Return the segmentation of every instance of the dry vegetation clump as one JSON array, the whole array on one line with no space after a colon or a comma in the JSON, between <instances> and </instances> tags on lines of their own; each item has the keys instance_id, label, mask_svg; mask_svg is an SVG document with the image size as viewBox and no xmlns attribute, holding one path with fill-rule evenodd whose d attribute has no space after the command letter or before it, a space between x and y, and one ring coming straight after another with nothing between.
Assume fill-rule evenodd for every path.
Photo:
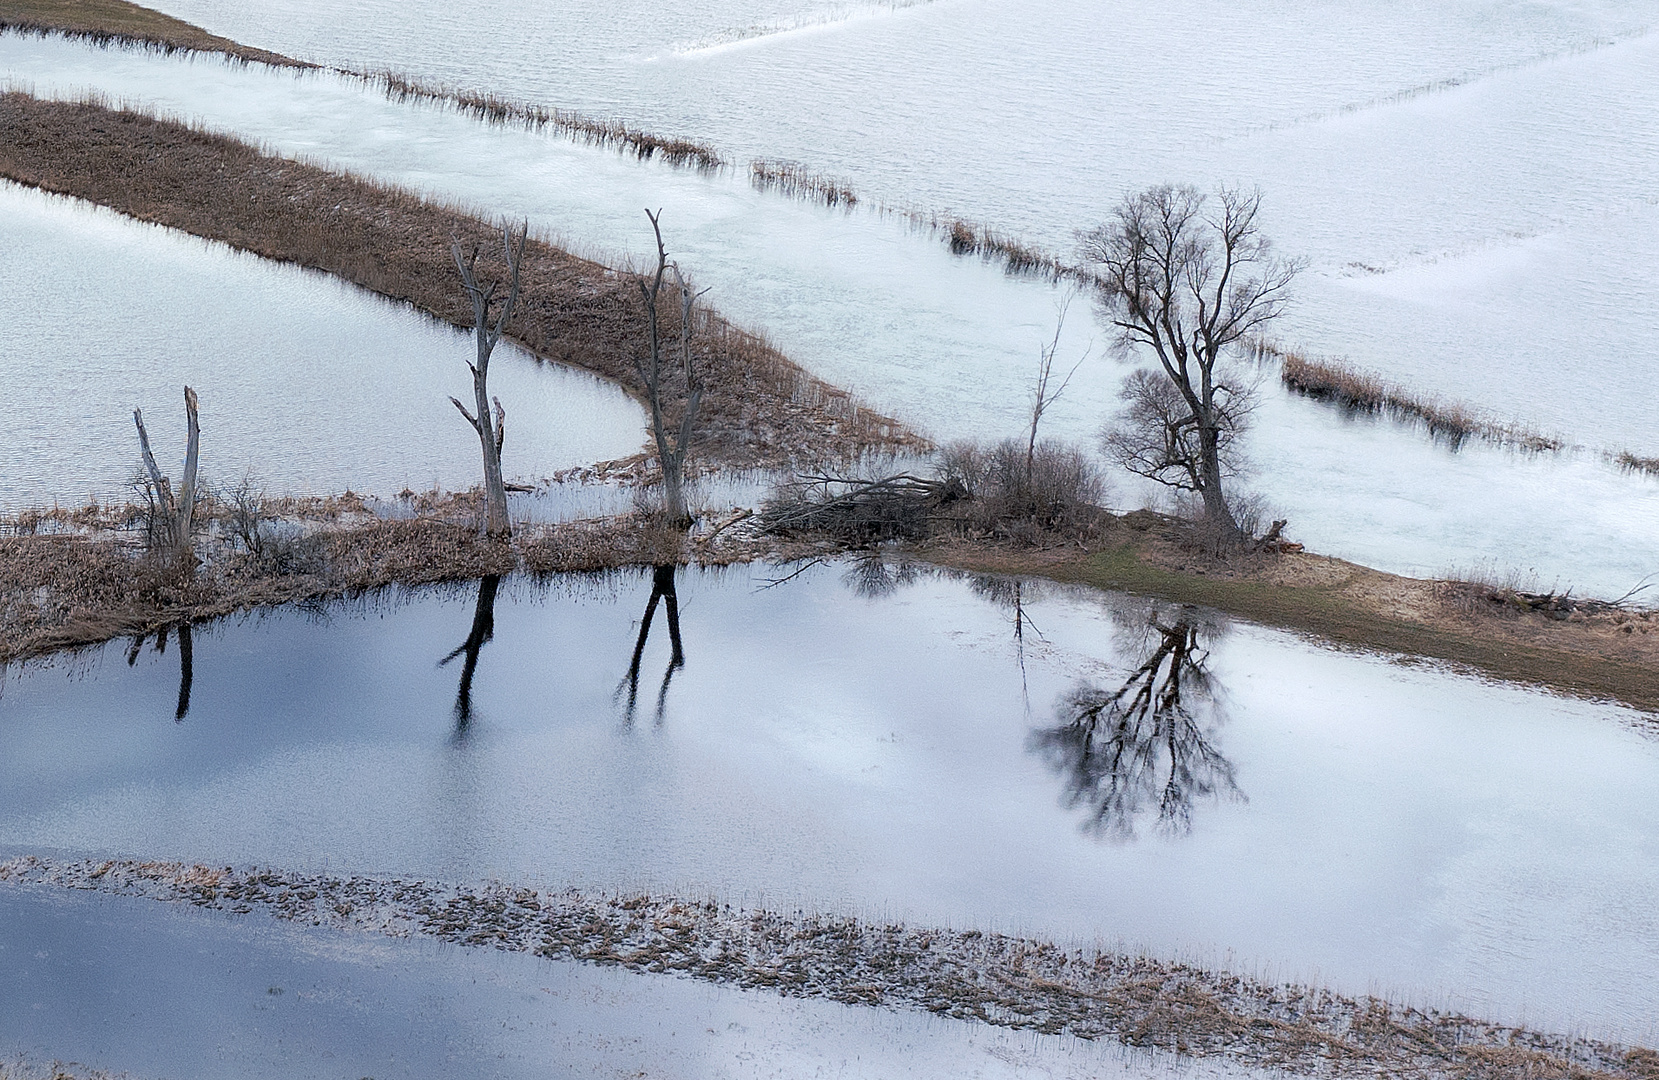
<instances>
[{"instance_id":1,"label":"dry vegetation clump","mask_svg":"<svg viewBox=\"0 0 1659 1080\"><path fill-rule=\"evenodd\" d=\"M847 182L812 173L798 162L755 159L750 164L751 183L759 190L773 190L789 196L822 203L829 206L850 208L858 204L859 198Z\"/></svg>"},{"instance_id":2,"label":"dry vegetation clump","mask_svg":"<svg viewBox=\"0 0 1659 1080\"><path fill-rule=\"evenodd\" d=\"M1326 402L1352 413L1384 415L1401 422L1422 424L1434 439L1442 441L1455 450L1471 437L1533 452L1556 452L1565 449L1565 441L1518 425L1496 422L1460 403L1420 397L1373 374L1326 359L1318 360L1259 341L1252 343L1252 352L1258 359L1272 357L1282 360L1281 381L1291 391L1316 400Z\"/></svg>"},{"instance_id":3,"label":"dry vegetation clump","mask_svg":"<svg viewBox=\"0 0 1659 1080\"><path fill-rule=\"evenodd\" d=\"M196 539L194 567L168 566L151 557L130 512L115 508L18 515L0 541L0 664L209 619L251 608L348 596L391 585L419 586L524 571L538 574L692 562L721 565L770 553L733 530L711 542L693 542L654 513L640 513L555 525L523 524L509 543L481 536L482 494L473 491L405 499L408 517L377 517L358 496L262 500L250 509L248 495L211 500L200 507L204 533ZM96 522L86 527L69 526L71 520Z\"/></svg>"},{"instance_id":4,"label":"dry vegetation clump","mask_svg":"<svg viewBox=\"0 0 1659 1080\"><path fill-rule=\"evenodd\" d=\"M1639 456L1630 451L1626 450L1618 453L1614 459L1618 466L1626 472L1639 473L1659 478L1659 457L1647 457Z\"/></svg>"},{"instance_id":5,"label":"dry vegetation clump","mask_svg":"<svg viewBox=\"0 0 1659 1080\"><path fill-rule=\"evenodd\" d=\"M26 857L0 864L0 882L141 896L237 913L261 910L279 918L340 929L411 936L656 973L671 973L720 984L859 1005L916 1008L956 1019L1086 1039L1107 1039L1176 1053L1338 1078L1387 1076L1425 1080L1656 1080L1659 1059L1650 1051L1292 984L1271 985L1227 972L1095 948L1070 948L1028 937L867 921L829 914L782 913L665 896L538 890L494 882L468 887L389 878L343 877L125 860L72 862Z\"/></svg>"},{"instance_id":6,"label":"dry vegetation clump","mask_svg":"<svg viewBox=\"0 0 1659 1080\"><path fill-rule=\"evenodd\" d=\"M988 446L970 441L955 442L941 451L931 477L904 472L874 477L843 476L823 473L799 474L778 488L759 514L759 527L769 534L784 536L820 536L856 546L892 539L919 541L942 536L1008 541L1026 546L1075 541L1094 534L1110 516L1099 505L1105 493L1105 481L1096 463L1076 447L1044 441L1028 447L1012 439Z\"/></svg>"},{"instance_id":7,"label":"dry vegetation clump","mask_svg":"<svg viewBox=\"0 0 1659 1080\"><path fill-rule=\"evenodd\" d=\"M683 138L659 135L630 126L620 120L595 118L567 110L537 105L489 94L464 90L413 78L389 70L365 71L336 68L337 73L367 82L394 100L430 102L447 105L475 118L494 124L519 124L534 130L549 128L595 145L619 148L642 160L656 159L674 165L709 171L719 170L725 163L717 151L706 144Z\"/></svg>"},{"instance_id":8,"label":"dry vegetation clump","mask_svg":"<svg viewBox=\"0 0 1659 1080\"><path fill-rule=\"evenodd\" d=\"M150 9L119 0L0 0L0 31L45 35L53 33L102 45L135 45L168 54L177 51L217 52L242 62L258 62L275 66L309 68L313 66L267 50L247 47L231 40L213 35L194 25Z\"/></svg>"},{"instance_id":9,"label":"dry vegetation clump","mask_svg":"<svg viewBox=\"0 0 1659 1080\"><path fill-rule=\"evenodd\" d=\"M141 114L85 102L47 102L16 92L0 95L0 177L93 202L269 258L326 271L465 329L473 324L466 296L456 283L449 241L480 251L481 274L501 259L497 226L390 186L268 155L235 140ZM870 449L922 448L926 441L800 369L766 341L705 310L699 313L692 337L698 372L705 385L695 452L700 457L743 467L851 457ZM592 371L642 396L635 356L646 345L644 313L630 277L532 238L523 254L523 294L506 336L543 358ZM678 305L664 301L660 316L667 333L678 335Z\"/></svg>"}]
</instances>

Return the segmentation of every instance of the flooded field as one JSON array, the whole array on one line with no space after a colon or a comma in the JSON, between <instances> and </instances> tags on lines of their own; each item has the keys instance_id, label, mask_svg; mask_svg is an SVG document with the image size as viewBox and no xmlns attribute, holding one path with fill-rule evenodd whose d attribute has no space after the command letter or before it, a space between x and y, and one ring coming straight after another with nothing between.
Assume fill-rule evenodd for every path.
<instances>
[{"instance_id":1,"label":"flooded field","mask_svg":"<svg viewBox=\"0 0 1659 1080\"><path fill-rule=\"evenodd\" d=\"M90 90L203 122L272 147L499 213L519 214L578 249L602 255L642 251L649 233L640 207L661 205L676 253L711 290L708 301L743 324L764 328L805 367L936 437L1001 437L1019 428L1039 345L1052 335L1059 292L1047 283L1008 278L998 268L951 256L939 242L893 221L841 213L754 191L737 178L701 176L537 133L489 127L439 109L397 105L354 83L226 65L213 59L172 59L8 36L0 39L0 71L45 93L78 94ZM1309 548L1397 572L1428 576L1477 565L1516 571L1542 588L1572 586L1580 593L1619 596L1659 564L1659 481L1619 473L1596 448L1637 428L1573 427L1567 433L1590 446L1583 452L1537 458L1475 445L1455 455L1389 423L1355 422L1279 391L1269 369L1262 410L1248 444L1254 486ZM1092 443L1124 369L1104 354L1106 341L1083 300L1067 320L1062 356L1092 356L1045 422L1053 435ZM1122 482L1118 505L1136 505L1146 496ZM1623 394L1614 379L1603 390Z\"/></svg>"},{"instance_id":2,"label":"flooded field","mask_svg":"<svg viewBox=\"0 0 1659 1080\"><path fill-rule=\"evenodd\" d=\"M1285 635L1115 597L907 573L866 563L811 567L784 585L762 570L644 576L533 584L517 580L197 627L167 645L116 643L67 663L12 674L0 700L0 850L108 857L125 855L318 871L628 889L1095 942L1259 974L1626 1038L1650 1037L1659 1006L1658 932L1644 899L1657 886L1659 747L1636 714L1311 646ZM1101 725L1087 744L1076 721L1113 692L1155 689L1131 674L1155 656L1159 691L1181 679L1183 710Z\"/></svg>"},{"instance_id":3,"label":"flooded field","mask_svg":"<svg viewBox=\"0 0 1659 1080\"><path fill-rule=\"evenodd\" d=\"M477 437L456 417L447 397L470 393L471 338L422 315L322 275L272 263L73 201L0 182L0 312L7 314L0 369L15 398L0 423L0 506L77 505L89 496L125 500L140 459L131 410L142 408L159 453L166 459L182 456L184 440L183 384L193 385L203 403L203 471L213 485L229 489L251 471L275 494L394 494L402 489L455 488L473 484L479 467ZM514 477L538 478L564 468L637 453L644 441L644 412L618 388L584 373L541 363L522 353L503 354L495 386L511 412L513 432L505 463Z\"/></svg>"}]
</instances>

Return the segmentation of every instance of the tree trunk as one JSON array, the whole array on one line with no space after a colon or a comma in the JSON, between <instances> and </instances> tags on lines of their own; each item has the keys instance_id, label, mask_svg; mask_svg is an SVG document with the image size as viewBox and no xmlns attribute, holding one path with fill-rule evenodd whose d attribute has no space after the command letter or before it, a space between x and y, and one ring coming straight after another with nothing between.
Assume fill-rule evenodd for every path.
<instances>
[{"instance_id":1,"label":"tree trunk","mask_svg":"<svg viewBox=\"0 0 1659 1080\"><path fill-rule=\"evenodd\" d=\"M1200 493L1203 500L1206 520L1213 525L1220 527L1229 538L1237 538L1241 530L1225 499L1222 484L1222 472L1219 457L1219 434L1213 424L1205 424L1200 429L1201 478L1202 482Z\"/></svg>"}]
</instances>

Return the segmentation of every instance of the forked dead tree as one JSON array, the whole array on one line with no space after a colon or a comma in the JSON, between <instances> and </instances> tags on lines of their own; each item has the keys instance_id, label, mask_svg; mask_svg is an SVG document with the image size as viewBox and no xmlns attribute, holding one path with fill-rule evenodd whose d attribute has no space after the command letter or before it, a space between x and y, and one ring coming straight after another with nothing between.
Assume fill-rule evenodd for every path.
<instances>
[{"instance_id":1,"label":"forked dead tree","mask_svg":"<svg viewBox=\"0 0 1659 1080\"><path fill-rule=\"evenodd\" d=\"M180 487L175 494L167 476L160 471L153 453L140 409L135 408L134 415L143 462L147 473L146 486L151 508L148 542L152 551L169 565L187 571L194 566L192 543L197 486L200 434L197 397L192 388L185 386L184 393L187 417L187 447Z\"/></svg>"},{"instance_id":2,"label":"forked dead tree","mask_svg":"<svg viewBox=\"0 0 1659 1080\"><path fill-rule=\"evenodd\" d=\"M636 368L646 391L653 436L662 473L664 493L664 512L671 522L689 529L691 522L684 491L685 464L704 388L695 370L691 341L695 303L700 293L693 292L677 264L669 260L660 227L660 212L645 210L654 230L658 258L653 275L635 278L647 313L647 354L636 359ZM680 303L678 358L670 359L665 356L659 301L668 273L672 272ZM679 396L680 409L677 428L671 431L667 399L676 380L680 383Z\"/></svg>"},{"instance_id":3,"label":"forked dead tree","mask_svg":"<svg viewBox=\"0 0 1659 1080\"><path fill-rule=\"evenodd\" d=\"M510 225L502 227L507 279L506 294L492 320L491 312L501 280L480 283L477 274L478 248L464 255L459 239L452 241L452 255L473 308L476 360L468 362L473 378L476 414L456 398L449 398L481 439L486 507L485 532L496 538L510 535L507 498L501 462L506 412L498 398L490 398L487 385L490 358L508 323L520 292L520 270L527 234L526 222L515 241ZM489 410L493 400L494 418Z\"/></svg>"},{"instance_id":4,"label":"forked dead tree","mask_svg":"<svg viewBox=\"0 0 1659 1080\"><path fill-rule=\"evenodd\" d=\"M1257 225L1261 193L1222 188L1209 209L1207 197L1193 187L1164 185L1125 199L1109 222L1081 235L1082 254L1099 279L1102 308L1119 334L1119 345L1126 353L1151 353L1161 367L1167 388L1154 376L1131 375L1123 393L1129 407L1107 439L1107 447L1126 468L1164 484L1193 491L1202 498L1206 520L1231 539L1241 531L1223 491L1228 445L1248 413L1249 388L1225 377L1219 366L1226 352L1282 314L1298 264L1275 257Z\"/></svg>"}]
</instances>

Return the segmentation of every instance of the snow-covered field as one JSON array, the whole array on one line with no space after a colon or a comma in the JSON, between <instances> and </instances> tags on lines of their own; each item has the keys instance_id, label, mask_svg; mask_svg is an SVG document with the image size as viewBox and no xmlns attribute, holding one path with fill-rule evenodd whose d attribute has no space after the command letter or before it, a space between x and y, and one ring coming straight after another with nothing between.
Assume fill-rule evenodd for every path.
<instances>
[{"instance_id":1,"label":"snow-covered field","mask_svg":"<svg viewBox=\"0 0 1659 1080\"><path fill-rule=\"evenodd\" d=\"M937 436L1000 436L1018 429L1038 346L1051 333L1059 294L1047 284L1008 278L995 268L951 257L935 239L863 213L845 214L754 191L732 176L702 176L517 129L491 128L439 109L393 104L359 85L337 79L12 37L0 39L0 74L45 93L73 95L90 90L210 124L271 146L502 214L521 215L580 249L603 255L641 251L648 238L641 206L663 206L671 241L718 306L742 322L766 329L804 365ZM1591 449L1538 459L1478 446L1454 455L1393 424L1350 423L1316 405L1290 399L1270 383L1251 449L1257 470L1250 481L1311 548L1392 570L1428 576L1475 566L1535 573L1538 583L1618 596L1659 564L1659 482L1617 473L1595 448L1640 434L1636 418L1607 429L1578 425L1566 432ZM1085 300L1073 305L1061 355L1094 354L1049 419L1052 434L1089 441L1110 408L1122 367L1109 358ZM1641 416L1642 338L1635 335L1623 376L1586 383L1575 410L1620 415L1607 401ZM1564 365L1511 359L1515 385L1545 385ZM1367 275L1360 306L1380 311L1375 275ZM1407 328L1434 326L1415 313L1390 340L1414 340ZM1124 482L1119 500L1137 503L1144 495ZM1338 225L1353 215L1340 208L1328 211ZM907 8L869 26L911 17ZM1546 387L1529 400L1561 399Z\"/></svg>"},{"instance_id":2,"label":"snow-covered field","mask_svg":"<svg viewBox=\"0 0 1659 1080\"><path fill-rule=\"evenodd\" d=\"M765 571L691 574L680 588L687 665L663 687L669 659L661 611L645 654L631 722L623 684L650 578L503 590L477 669L467 727L453 714L462 661L439 667L474 624L472 589L317 617L294 612L195 630L190 711L175 724L179 650L144 651L130 669L119 641L72 665L14 676L0 699L0 848L472 881L486 876L539 887L650 890L766 907L999 930L1113 946L1361 993L1374 990L1559 1029L1651 1038L1659 1004L1659 928L1647 899L1659 885L1654 845L1659 749L1626 712L1329 650L1250 626L1205 639L1224 708L1212 744L1233 765L1241 798L1196 798L1191 835L1160 831L1151 805L1133 820L1135 841L1107 842L1082 831L1083 813L1061 805L1065 780L1030 743L1077 680L1119 681L1144 627L1120 599L1059 590L1028 603L1024 674L1013 639L1013 608L979 596L967 581L926 577L883 598L861 598L828 566L759 593Z\"/></svg>"}]
</instances>

